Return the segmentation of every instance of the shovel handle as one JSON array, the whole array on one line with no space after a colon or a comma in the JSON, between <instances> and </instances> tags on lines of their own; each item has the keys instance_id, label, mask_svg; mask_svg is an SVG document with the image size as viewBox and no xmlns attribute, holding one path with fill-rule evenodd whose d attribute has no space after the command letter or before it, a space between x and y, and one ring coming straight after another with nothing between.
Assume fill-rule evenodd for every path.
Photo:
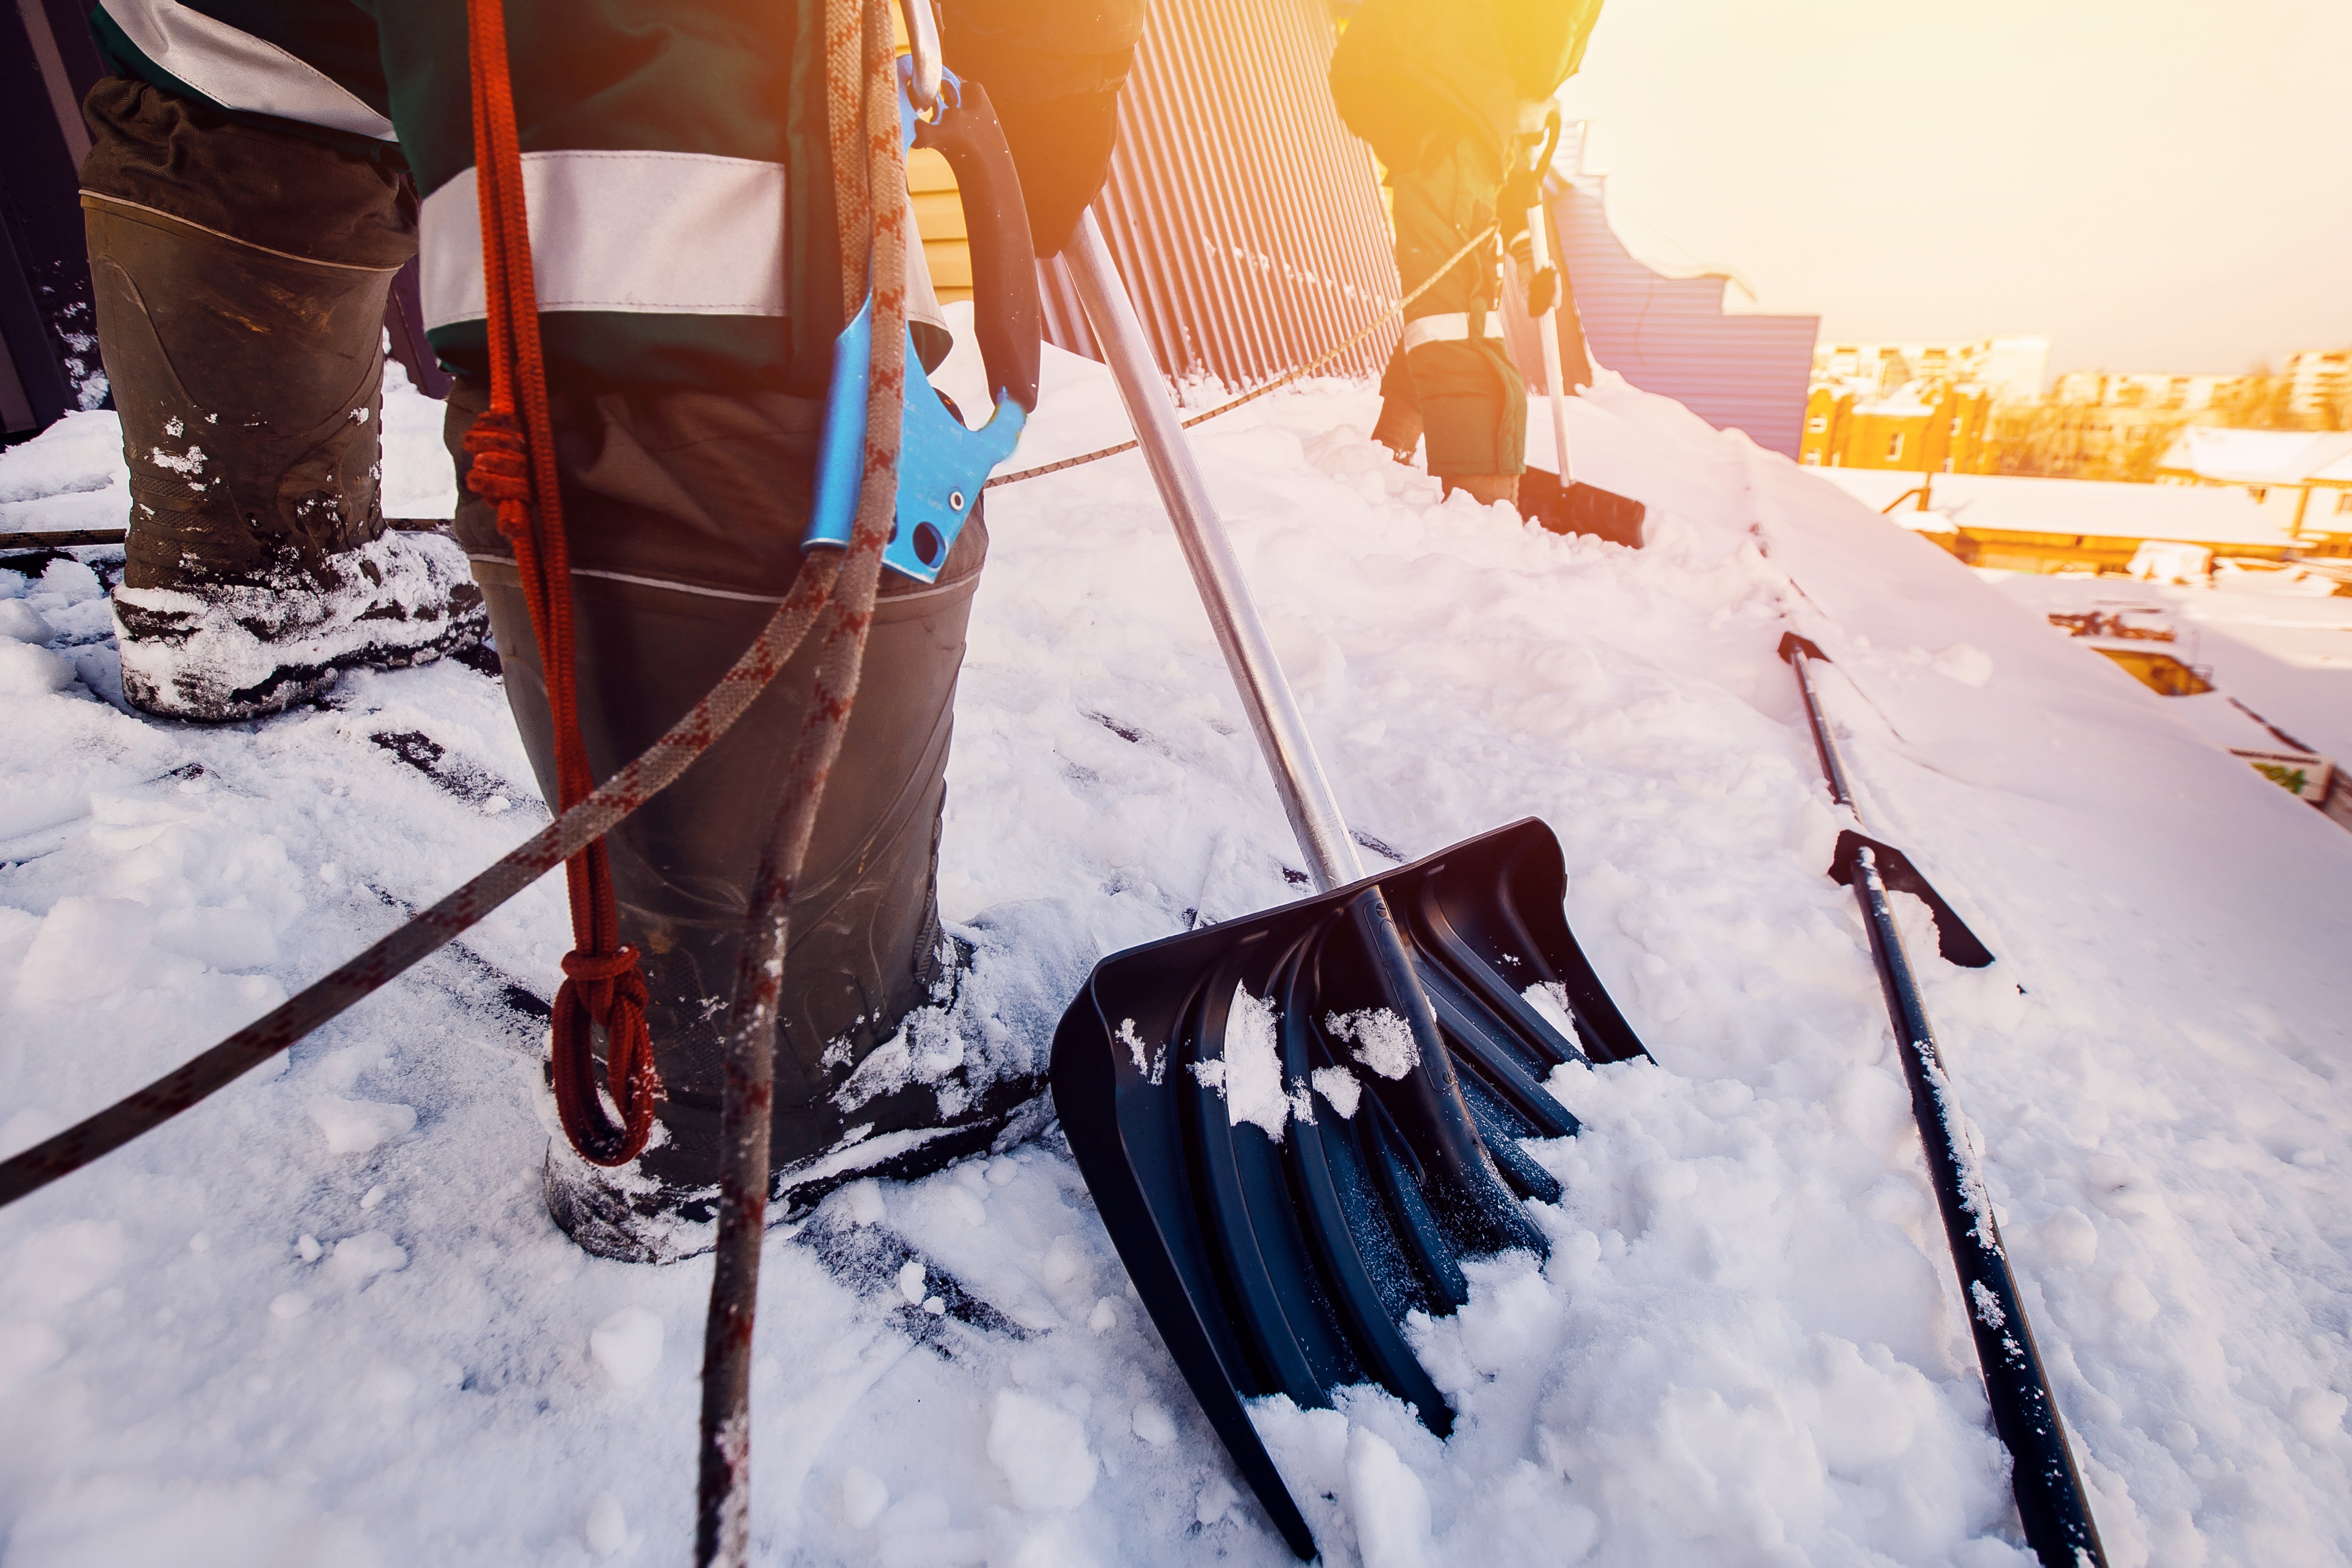
<instances>
[{"instance_id":1,"label":"shovel handle","mask_svg":"<svg viewBox=\"0 0 2352 1568\"><path fill-rule=\"evenodd\" d=\"M1312 878L1318 890L1326 891L1362 879L1355 847L1263 623L1249 596L1238 558L1216 512L1144 334L1091 209L1082 216L1060 256L1110 369Z\"/></svg>"},{"instance_id":2,"label":"shovel handle","mask_svg":"<svg viewBox=\"0 0 2352 1568\"><path fill-rule=\"evenodd\" d=\"M1559 344L1559 315L1561 289L1555 289L1550 306L1536 318L1554 434L1557 473L1563 496L1571 485L1565 380ZM1542 184L1559 136L1559 111L1554 105L1548 137L1537 164L1537 200L1528 216L1530 263L1537 275L1552 264L1549 253L1549 224L1548 208L1542 195Z\"/></svg>"}]
</instances>

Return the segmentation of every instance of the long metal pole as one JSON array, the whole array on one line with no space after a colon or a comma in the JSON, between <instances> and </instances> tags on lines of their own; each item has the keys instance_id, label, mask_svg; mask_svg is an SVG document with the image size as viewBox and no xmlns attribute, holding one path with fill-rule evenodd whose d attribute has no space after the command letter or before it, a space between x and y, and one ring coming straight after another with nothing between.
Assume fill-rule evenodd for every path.
<instances>
[{"instance_id":1,"label":"long metal pole","mask_svg":"<svg viewBox=\"0 0 2352 1568\"><path fill-rule=\"evenodd\" d=\"M1086 212L1062 255L1130 418L1303 855L1318 890L1327 890L1360 879L1363 874L1355 847L1266 632L1251 601L1237 557L1216 513L1138 320L1091 210Z\"/></svg>"},{"instance_id":2,"label":"long metal pole","mask_svg":"<svg viewBox=\"0 0 2352 1568\"><path fill-rule=\"evenodd\" d=\"M1562 289L1556 288L1550 307L1536 318L1552 418L1558 478L1564 493L1570 482L1565 376L1560 353L1558 318ZM1540 196L1540 179L1547 171L1538 171L1538 201L1528 213L1531 268L1538 276L1550 263L1549 245L1549 218L1547 207Z\"/></svg>"},{"instance_id":3,"label":"long metal pole","mask_svg":"<svg viewBox=\"0 0 2352 1568\"><path fill-rule=\"evenodd\" d=\"M2026 1541L2045 1568L2105 1568L2104 1552L1997 1226L1982 1172L1960 1129L1961 1119L1874 852L1864 846L1856 857L1852 883L1863 913L1909 1089L1915 1116L1975 1343L1995 1429L2012 1457L2012 1489ZM1819 753L1836 800L1854 810L1848 775L1821 707L1805 649L1792 647L1790 652Z\"/></svg>"}]
</instances>

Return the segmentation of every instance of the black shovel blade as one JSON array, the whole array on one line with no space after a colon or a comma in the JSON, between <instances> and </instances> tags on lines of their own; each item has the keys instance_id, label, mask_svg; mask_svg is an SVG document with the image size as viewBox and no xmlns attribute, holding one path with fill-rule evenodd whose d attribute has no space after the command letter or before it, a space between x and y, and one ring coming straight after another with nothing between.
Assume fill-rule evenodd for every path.
<instances>
[{"instance_id":1,"label":"black shovel blade","mask_svg":"<svg viewBox=\"0 0 2352 1568\"><path fill-rule=\"evenodd\" d=\"M1575 480L1563 489L1558 474L1530 466L1521 476L1518 496L1519 511L1550 531L1562 534L1580 533L1594 535L1634 549L1644 543L1643 522L1647 509L1642 501Z\"/></svg>"},{"instance_id":2,"label":"black shovel blade","mask_svg":"<svg viewBox=\"0 0 2352 1568\"><path fill-rule=\"evenodd\" d=\"M1302 1406L1329 1406L1334 1389L1373 1381L1406 1402L1442 1436L1453 1415L1402 1332L1410 1311L1444 1315L1467 1298L1459 1254L1422 1194L1421 1165L1381 1100L1398 1060L1363 1023L1385 1000L1350 904L1372 886L1385 893L1435 1015L1472 1120L1501 1180L1518 1196L1557 1200L1559 1184L1518 1147L1518 1140L1571 1135L1579 1124L1543 1083L1556 1066L1647 1057L1580 951L1564 916L1565 869L1558 840L1542 822L1528 818L1342 889L1115 954L1100 962L1057 1027L1051 1071L1060 1123L1139 1297L1210 1421L1286 1542L1302 1558L1315 1555L1311 1534L1245 1413L1244 1400L1283 1393Z\"/></svg>"}]
</instances>

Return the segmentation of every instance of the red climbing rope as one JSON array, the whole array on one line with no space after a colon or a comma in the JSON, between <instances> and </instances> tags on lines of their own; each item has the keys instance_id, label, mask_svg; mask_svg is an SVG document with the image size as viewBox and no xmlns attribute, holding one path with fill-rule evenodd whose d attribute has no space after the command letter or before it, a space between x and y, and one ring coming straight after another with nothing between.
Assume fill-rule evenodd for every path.
<instances>
[{"instance_id":1,"label":"red climbing rope","mask_svg":"<svg viewBox=\"0 0 2352 1568\"><path fill-rule=\"evenodd\" d=\"M594 789L578 717L569 564L540 334L521 164L508 63L502 0L468 0L476 174L483 242L490 378L490 405L466 435L469 489L497 506L499 529L512 543L542 665L553 731L558 810L570 809ZM647 993L635 949L621 944L607 849L601 837L565 863L575 950L566 956L552 1016L552 1078L558 1110L567 1137L583 1159L614 1167L635 1158L646 1144L660 1089L645 1015ZM595 1091L593 1029L599 1026L606 1034L606 1086L623 1121L614 1126Z\"/></svg>"}]
</instances>

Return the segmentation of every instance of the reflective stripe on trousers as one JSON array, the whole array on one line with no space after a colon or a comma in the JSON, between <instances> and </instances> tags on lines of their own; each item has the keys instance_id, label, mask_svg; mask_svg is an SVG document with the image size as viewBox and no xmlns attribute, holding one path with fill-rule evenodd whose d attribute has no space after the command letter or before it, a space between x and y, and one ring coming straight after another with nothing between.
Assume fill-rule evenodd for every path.
<instances>
[{"instance_id":1,"label":"reflective stripe on trousers","mask_svg":"<svg viewBox=\"0 0 2352 1568\"><path fill-rule=\"evenodd\" d=\"M1407 352L1426 343L1448 342L1467 342L1471 339L1470 311L1457 311L1433 314L1409 321L1402 331L1402 347ZM1482 337L1499 340L1504 336L1499 311L1486 310L1479 313L1484 317Z\"/></svg>"},{"instance_id":2,"label":"reflective stripe on trousers","mask_svg":"<svg viewBox=\"0 0 2352 1568\"><path fill-rule=\"evenodd\" d=\"M328 76L284 48L173 0L100 0L105 14L153 64L224 107L386 141L396 139L389 120Z\"/></svg>"},{"instance_id":3,"label":"reflective stripe on trousers","mask_svg":"<svg viewBox=\"0 0 2352 1568\"><path fill-rule=\"evenodd\" d=\"M539 307L541 310L773 317L785 316L786 168L782 163L664 151L562 150L524 153L521 159ZM484 317L486 311L477 174L469 166L424 199L419 218L423 314L428 330ZM909 319L947 329L929 281L911 204L907 207Z\"/></svg>"}]
</instances>

